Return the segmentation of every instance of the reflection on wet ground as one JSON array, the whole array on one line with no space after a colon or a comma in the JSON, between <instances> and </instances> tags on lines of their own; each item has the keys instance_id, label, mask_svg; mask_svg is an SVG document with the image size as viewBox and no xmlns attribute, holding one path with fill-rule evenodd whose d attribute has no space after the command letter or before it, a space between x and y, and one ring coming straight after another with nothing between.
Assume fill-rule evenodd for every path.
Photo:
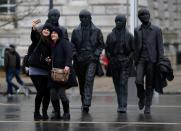
<instances>
[{"instance_id":1,"label":"reflection on wet ground","mask_svg":"<svg viewBox=\"0 0 181 131\"><path fill-rule=\"evenodd\" d=\"M129 97L128 102L128 109L127 114L121 114L117 113L116 100L114 92L109 94L98 94L93 97L93 101L92 106L90 109L90 113L88 114L81 113L80 104L80 96L70 96L71 106L71 121L50 121L52 120L44 121L34 121L33 119L34 99L35 95L30 95L28 98L22 95L9 98L0 95L0 127L1 131L61 131L121 131L180 131L181 127L181 101L180 103L181 96L177 95L164 95L155 97L153 101L152 111L152 115L144 115L142 111L138 110L137 103L137 98L134 96ZM52 107L50 103L49 114L51 116Z\"/></svg>"}]
</instances>

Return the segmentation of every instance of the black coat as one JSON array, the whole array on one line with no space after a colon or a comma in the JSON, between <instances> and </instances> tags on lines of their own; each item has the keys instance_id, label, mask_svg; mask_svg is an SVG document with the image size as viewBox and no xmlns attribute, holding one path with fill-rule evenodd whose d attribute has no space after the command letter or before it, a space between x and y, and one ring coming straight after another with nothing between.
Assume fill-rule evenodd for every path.
<instances>
[{"instance_id":1,"label":"black coat","mask_svg":"<svg viewBox=\"0 0 181 131\"><path fill-rule=\"evenodd\" d=\"M78 84L77 82L75 73L72 67L72 49L71 45L69 41L65 39L62 39L56 43L55 47L51 47L52 59L52 67L57 68L64 69L65 66L69 66L70 68L70 74L68 82L64 84L59 83L55 82L50 78L49 77L49 82L48 86L51 87L56 87L58 88L62 86L65 87L69 88L73 86L77 86Z\"/></svg>"},{"instance_id":2,"label":"black coat","mask_svg":"<svg viewBox=\"0 0 181 131\"><path fill-rule=\"evenodd\" d=\"M149 28L149 31L147 37L147 42L146 44L148 52L148 55L152 63L158 62L159 58L163 57L164 51L163 47L163 43L162 32L160 28L151 24ZM135 55L134 53L135 59L135 63L137 63L139 59L142 48L142 33L141 26L140 26L136 28L135 29L134 33L135 43L134 41L135 45L134 44L135 51Z\"/></svg>"},{"instance_id":3,"label":"black coat","mask_svg":"<svg viewBox=\"0 0 181 131\"><path fill-rule=\"evenodd\" d=\"M104 47L103 35L102 34L101 30L98 28L92 23L91 25L90 38L90 42L92 46L90 47L94 48L91 50L93 50L92 54L89 55L92 55L95 59L99 60L99 57ZM82 32L81 25L78 26L78 27L73 30L72 34L71 41L73 45L73 54L74 56L78 56L81 48L82 40Z\"/></svg>"},{"instance_id":4,"label":"black coat","mask_svg":"<svg viewBox=\"0 0 181 131\"><path fill-rule=\"evenodd\" d=\"M119 63L118 65L116 61L118 58L119 57L115 54L114 53L115 50L120 50L122 49L117 49L117 47L115 46L117 43L116 34L116 30L114 27L112 31L107 37L106 44L106 55L109 60L109 63L107 71L107 76L111 76L112 75L111 70L113 67L113 66L115 67L119 65ZM135 76L135 70L133 64L133 58L134 46L133 48L134 44L134 39L131 33L129 33L129 31L125 29L124 39L125 41L124 52L125 52L127 56L127 59L130 63L130 67L129 65L130 70L128 71L130 71L129 76L131 77Z\"/></svg>"},{"instance_id":5,"label":"black coat","mask_svg":"<svg viewBox=\"0 0 181 131\"><path fill-rule=\"evenodd\" d=\"M62 31L64 38L64 39L69 40L68 33L67 34L67 29L62 26L59 26L59 27Z\"/></svg>"},{"instance_id":6,"label":"black coat","mask_svg":"<svg viewBox=\"0 0 181 131\"><path fill-rule=\"evenodd\" d=\"M72 49L70 44L67 40L63 39L61 40L57 43L56 43L55 47L51 47L52 59L53 63L53 67L58 68L64 68L66 66L72 67Z\"/></svg>"},{"instance_id":7,"label":"black coat","mask_svg":"<svg viewBox=\"0 0 181 131\"><path fill-rule=\"evenodd\" d=\"M48 64L45 60L45 58L49 56L50 58L51 54L50 45L49 41L44 39L40 34L38 31L32 29L31 36L32 43L29 47L28 50L28 55L27 57L29 66L37 67L40 68L44 69L49 70L51 65Z\"/></svg>"},{"instance_id":8,"label":"black coat","mask_svg":"<svg viewBox=\"0 0 181 131\"><path fill-rule=\"evenodd\" d=\"M30 37L32 42L30 46L28 47L27 58L26 57L27 61L26 64L29 66L28 60L29 56L30 56L37 45L40 39L40 36L37 31L36 31L32 29L31 32L31 33Z\"/></svg>"},{"instance_id":9,"label":"black coat","mask_svg":"<svg viewBox=\"0 0 181 131\"><path fill-rule=\"evenodd\" d=\"M116 57L114 53L114 50L120 50L115 48L116 47L115 45L117 44L116 33L116 29L114 28L111 33L107 36L106 45L106 56L107 56L109 60L114 57ZM130 55L132 54L134 50L133 51L134 41L132 34L130 33L126 30L125 29L125 33L124 37L125 43L124 42L125 46L124 51L126 52L127 56L127 57L131 57Z\"/></svg>"},{"instance_id":10,"label":"black coat","mask_svg":"<svg viewBox=\"0 0 181 131\"><path fill-rule=\"evenodd\" d=\"M163 88L167 86L167 80L170 81L172 81L174 78L173 71L170 60L168 58L162 57L164 58L161 58L156 66L155 73L154 85L155 91L156 91L161 94L163 94Z\"/></svg>"},{"instance_id":11,"label":"black coat","mask_svg":"<svg viewBox=\"0 0 181 131\"><path fill-rule=\"evenodd\" d=\"M19 54L16 50L15 52L16 56L16 69L20 69L21 67L21 59Z\"/></svg>"}]
</instances>

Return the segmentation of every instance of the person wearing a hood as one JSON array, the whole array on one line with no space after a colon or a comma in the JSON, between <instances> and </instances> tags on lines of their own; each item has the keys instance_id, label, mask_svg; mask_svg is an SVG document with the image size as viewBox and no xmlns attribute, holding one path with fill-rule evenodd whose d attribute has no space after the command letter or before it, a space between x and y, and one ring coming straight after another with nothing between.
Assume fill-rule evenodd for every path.
<instances>
[{"instance_id":1,"label":"person wearing a hood","mask_svg":"<svg viewBox=\"0 0 181 131\"><path fill-rule=\"evenodd\" d=\"M99 60L100 55L104 47L103 35L102 34L101 30L95 26L92 22L91 13L85 9L80 11L79 15L80 21L81 22L79 26L74 29L72 33L71 41L73 45L73 54L74 66L76 73L78 77L80 93L81 97L82 107L82 112L88 113L89 112L89 108L91 105L92 96L94 80L96 69L97 64Z\"/></svg>"},{"instance_id":2,"label":"person wearing a hood","mask_svg":"<svg viewBox=\"0 0 181 131\"><path fill-rule=\"evenodd\" d=\"M73 75L72 68L72 50L71 43L67 40L63 38L63 34L61 29L59 28L53 28L51 35L51 57L52 67L55 68L64 69L64 72L70 72L69 79L72 78L71 75ZM50 118L53 120L58 120L62 118L64 120L69 120L70 118L69 104L69 100L66 95L66 88L68 88L74 83L70 83L71 81L69 80L65 83L60 83L52 80L50 76L48 82L48 87L50 88L50 92L51 100L54 110L53 116ZM63 116L61 116L61 112L59 99L61 99L62 104L64 113L63 112ZM75 75L74 74L74 79L76 86L77 84L77 83Z\"/></svg>"},{"instance_id":3,"label":"person wearing a hood","mask_svg":"<svg viewBox=\"0 0 181 131\"><path fill-rule=\"evenodd\" d=\"M36 89L37 93L35 99L35 105L34 116L34 120L39 120L43 119L44 120L48 119L47 111L48 109L50 98L50 94L49 89L47 86L48 78L48 74L51 67L49 60L50 56L51 56L50 43L50 37L52 26L49 24L44 24L44 25L42 30L40 34L37 30L37 25L38 23L35 19L32 23L32 27L31 36L32 44L29 46L28 51L28 55L29 71L29 75ZM40 113L40 107L42 103L42 116Z\"/></svg>"},{"instance_id":4,"label":"person wearing a hood","mask_svg":"<svg viewBox=\"0 0 181 131\"><path fill-rule=\"evenodd\" d=\"M126 113L127 109L127 105L128 87L128 79L130 70L131 62L132 59L131 59L133 52L133 44L134 40L132 35L126 28L126 16L121 14L120 14L116 16L115 21L116 26L113 29L111 33L107 36L106 45L106 55L108 58L110 62L110 68L112 73L112 77L115 89L117 96L118 107L117 110L120 113Z\"/></svg>"}]
</instances>

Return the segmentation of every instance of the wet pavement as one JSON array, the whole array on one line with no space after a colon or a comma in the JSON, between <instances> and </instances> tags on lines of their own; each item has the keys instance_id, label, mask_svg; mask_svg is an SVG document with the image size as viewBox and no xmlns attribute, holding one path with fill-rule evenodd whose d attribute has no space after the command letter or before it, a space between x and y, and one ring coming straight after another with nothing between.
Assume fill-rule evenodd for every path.
<instances>
[{"instance_id":1,"label":"wet pavement","mask_svg":"<svg viewBox=\"0 0 181 131\"><path fill-rule=\"evenodd\" d=\"M85 114L81 113L80 104L81 106L79 94L69 94L70 103L71 119L70 121L50 121L52 120L44 121L34 121L33 119L34 99L35 95L26 96L22 95L15 95L11 97L0 95L0 130L3 131L180 131L181 127L181 95L165 95L157 96L159 95L154 95L152 110L151 115L144 115L143 112L138 109L137 104L137 99L133 92L129 94L128 103L128 107L127 114L121 114L117 113L116 108L117 108L116 103L115 93L94 93L92 104L89 114ZM50 103L48 114L51 115L52 107Z\"/></svg>"},{"instance_id":2,"label":"wet pavement","mask_svg":"<svg viewBox=\"0 0 181 131\"><path fill-rule=\"evenodd\" d=\"M170 82L164 90L167 94L159 96L156 92L153 101L152 111L151 115L144 115L142 111L139 110L137 105L136 88L134 82L134 78L130 78L129 80L128 107L127 114L121 114L117 113L117 106L114 88L111 78L103 77L95 79L94 94L91 108L89 114L82 114L80 108L81 104L80 99L78 88L73 88L68 90L67 92L69 95L70 103L71 121L34 121L33 117L34 103L35 94L36 92L33 86L30 84L29 88L30 88L32 92L29 96L25 96L22 94L15 95L11 97L8 97L3 95L6 90L6 82L4 77L0 77L0 115L0 131L180 131L181 127L181 87L181 71L177 71L175 77L174 81ZM27 83L32 83L28 77L23 77L23 80ZM51 103L48 112L49 116L51 116L52 107Z\"/></svg>"}]
</instances>

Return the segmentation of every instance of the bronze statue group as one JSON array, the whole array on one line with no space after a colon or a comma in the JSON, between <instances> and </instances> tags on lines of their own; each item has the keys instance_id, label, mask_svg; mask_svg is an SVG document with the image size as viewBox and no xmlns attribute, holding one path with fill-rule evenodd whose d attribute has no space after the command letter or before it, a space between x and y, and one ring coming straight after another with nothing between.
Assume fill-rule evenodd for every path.
<instances>
[{"instance_id":1,"label":"bronze statue group","mask_svg":"<svg viewBox=\"0 0 181 131\"><path fill-rule=\"evenodd\" d=\"M105 54L109 61L109 69L111 73L117 97L117 104L118 102L117 112L122 113L127 113L128 81L132 68L136 68L136 78L135 82L137 89L137 95L139 99L138 106L140 110L144 109L144 114L151 114L150 106L151 108L153 93L154 89L160 93L162 93L162 89L166 84L166 80L173 80L173 71L171 67L170 61L166 58L164 56L162 33L161 29L150 22L150 12L146 9L140 9L138 12L138 17L142 24L135 29L134 37L126 28L126 16L122 14L117 15L115 18L115 26L107 37L106 43L104 44L103 36L101 31L92 21L91 13L87 10L81 10L79 14L80 24L72 31L71 41L69 41L67 29L59 25L58 21L61 13L56 9L53 9L49 11L47 20L43 26L37 26L40 20L34 20L32 23L31 39L33 43L29 46L28 55L26 62L29 67L29 75L37 91L35 101L34 120L45 120L49 119L47 112L50 100L54 109L53 112L52 120L70 120L70 115L69 100L66 95L66 89L78 85L79 87L81 99L81 111L84 113L89 113L89 109L91 105L94 81L97 66L99 62L100 55L105 48ZM71 71L71 74L67 83L58 83L52 80L50 76L50 72L52 67L64 69L64 71ZM63 110L63 115L61 115L61 111L59 99L61 99ZM40 106L42 103L42 111L40 114ZM78 79L78 84L76 80L76 75Z\"/></svg>"}]
</instances>

